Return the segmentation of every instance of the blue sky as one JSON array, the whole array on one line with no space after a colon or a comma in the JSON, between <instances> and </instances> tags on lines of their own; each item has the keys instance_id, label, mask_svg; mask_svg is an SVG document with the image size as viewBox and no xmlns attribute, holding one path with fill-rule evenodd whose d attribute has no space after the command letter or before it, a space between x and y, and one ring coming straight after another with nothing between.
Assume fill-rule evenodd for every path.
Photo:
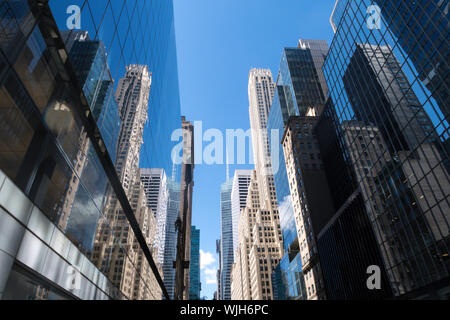
<instances>
[{"instance_id":1,"label":"blue sky","mask_svg":"<svg viewBox=\"0 0 450 320\"><path fill-rule=\"evenodd\" d=\"M322 0L318 1L298 0L174 0L180 89L182 108L182 113L191 121L203 121L203 132L211 128L218 129L224 132L228 129L248 129L250 125L248 111L248 73L251 68L270 68L275 78L277 74L283 47L296 47L299 38L327 40L330 45L333 35L329 19L336 0ZM220 186L226 179L226 165L197 165L195 169L195 179L193 209L193 224L201 229L202 271L202 295L211 298L217 287L215 280L215 271L218 266L215 243L220 234ZM253 166L231 166L231 176L235 169L245 169Z\"/></svg>"}]
</instances>

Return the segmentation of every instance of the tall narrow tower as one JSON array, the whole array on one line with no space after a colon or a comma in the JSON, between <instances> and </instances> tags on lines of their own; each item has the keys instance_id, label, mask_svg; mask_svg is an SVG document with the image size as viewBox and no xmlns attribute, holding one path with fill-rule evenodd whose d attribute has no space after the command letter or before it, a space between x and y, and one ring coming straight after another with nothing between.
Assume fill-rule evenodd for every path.
<instances>
[{"instance_id":1,"label":"tall narrow tower","mask_svg":"<svg viewBox=\"0 0 450 320\"><path fill-rule=\"evenodd\" d=\"M151 210L146 204L144 189L141 183L139 165L141 149L143 141L143 130L147 117L148 103L151 84L151 76L146 65L129 65L124 78L120 79L116 93L116 99L118 103L121 120L118 148L118 157L116 163L116 170L123 187L142 229L146 231L150 227L149 222L153 218ZM99 264L110 259L111 263L115 263L116 267L110 272L116 284L129 299L139 299L144 293L147 298L151 293L145 293L145 284L140 282L147 281L143 272L149 268L145 265L140 265L142 260L142 251L137 250L138 246L135 237L128 227L123 210L117 198L112 194L107 200L105 212L108 220L112 222L112 227L118 231L113 234L105 223L99 228L96 237L95 256ZM155 299L160 299L160 293L152 294ZM154 238L149 236L147 241L152 242ZM138 273L134 267L138 265ZM116 245L120 240L121 246Z\"/></svg>"},{"instance_id":2,"label":"tall narrow tower","mask_svg":"<svg viewBox=\"0 0 450 320\"><path fill-rule=\"evenodd\" d=\"M249 98L249 106L250 124L252 132L252 139L256 173L259 182L258 185L262 208L269 209L277 205L274 190L274 186L268 133L267 128L267 124L272 101L275 93L276 86L273 80L272 74L269 69L251 69L249 76L248 92Z\"/></svg>"}]
</instances>

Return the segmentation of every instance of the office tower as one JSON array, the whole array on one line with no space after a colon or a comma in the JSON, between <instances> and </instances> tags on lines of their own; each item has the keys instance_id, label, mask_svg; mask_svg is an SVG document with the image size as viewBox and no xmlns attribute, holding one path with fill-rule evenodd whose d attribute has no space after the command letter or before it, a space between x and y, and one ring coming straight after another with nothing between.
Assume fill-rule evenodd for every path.
<instances>
[{"instance_id":1,"label":"office tower","mask_svg":"<svg viewBox=\"0 0 450 320\"><path fill-rule=\"evenodd\" d=\"M115 100L113 90L113 82L107 62L106 48L101 41L75 40L72 45L69 57L76 71L79 80L94 117L97 122L101 134L111 158L115 163L120 123L118 111L118 106Z\"/></svg>"},{"instance_id":2,"label":"office tower","mask_svg":"<svg viewBox=\"0 0 450 320\"><path fill-rule=\"evenodd\" d=\"M175 271L173 267L173 263L176 259L176 255L177 233L175 224L179 214L179 184L175 183L171 178L166 175L164 169L150 169L141 169L141 180L143 184L147 201L147 205L152 209L155 216L157 228L156 236L153 244L157 253L155 257L157 261L163 268L164 280L165 285L170 297L173 298L175 282Z\"/></svg>"},{"instance_id":3,"label":"office tower","mask_svg":"<svg viewBox=\"0 0 450 320\"><path fill-rule=\"evenodd\" d=\"M440 109L445 120L450 122L450 99L449 94L450 88L449 77L450 67L449 69L450 55L448 48L448 40L446 36L448 33L448 12L450 8L450 3L447 1L435 0L423 0L414 2L403 0L385 1L387 0L378 0L374 2L380 7L383 20L386 24L390 32L388 36L396 39L408 57L413 63L419 78L431 94L435 102L436 107Z\"/></svg>"},{"instance_id":4,"label":"office tower","mask_svg":"<svg viewBox=\"0 0 450 320\"><path fill-rule=\"evenodd\" d=\"M260 203L259 190L256 171L253 171L249 188L246 207L241 213L239 224L239 245L236 252L231 274L231 298L234 300L273 300L274 296L272 276L279 262L282 255L282 238L277 211L262 209Z\"/></svg>"},{"instance_id":5,"label":"office tower","mask_svg":"<svg viewBox=\"0 0 450 320\"><path fill-rule=\"evenodd\" d=\"M221 289L220 296L221 300L231 300L231 289L230 285L231 269L234 260L233 251L233 236L232 205L231 196L233 185L233 180L229 178L227 173L227 179L225 183L221 185L220 198L221 221L220 258L221 258L220 265L221 266L220 273L220 281Z\"/></svg>"},{"instance_id":6,"label":"office tower","mask_svg":"<svg viewBox=\"0 0 450 320\"><path fill-rule=\"evenodd\" d=\"M298 48L305 49L310 49L312 55L316 70L318 74L321 87L325 97L329 96L328 95L328 87L326 83L325 77L322 69L329 50L329 46L325 40L313 40L311 39L307 40L303 39L299 39ZM319 109L319 114L321 113Z\"/></svg>"},{"instance_id":7,"label":"office tower","mask_svg":"<svg viewBox=\"0 0 450 320\"><path fill-rule=\"evenodd\" d=\"M344 129L339 123L331 98L327 103L323 113L314 129L319 144L321 157L333 203L333 215L324 227L316 233L316 240L328 300L375 299L387 299L392 297L375 236L372 230L362 195L356 179L356 173L359 169L344 158L350 152L353 142L346 144L342 133ZM369 290L366 283L368 278L367 268L372 265L380 267L381 275L381 290ZM359 127L359 134L373 137L374 132L369 131L369 127Z\"/></svg>"},{"instance_id":8,"label":"office tower","mask_svg":"<svg viewBox=\"0 0 450 320\"><path fill-rule=\"evenodd\" d=\"M216 252L218 255L218 266L216 278L217 278L217 289L216 293L217 295L216 300L223 300L221 295L222 289L221 279L222 265L221 242L221 240L219 239L217 240L216 241Z\"/></svg>"},{"instance_id":9,"label":"office tower","mask_svg":"<svg viewBox=\"0 0 450 320\"><path fill-rule=\"evenodd\" d=\"M383 19L382 29L371 29L365 13L351 10L346 1L340 1L332 18L336 35L324 68L330 94L328 118L338 140L345 143L345 157L353 172L352 187L358 190L357 198L361 208L365 208L365 215L360 215L369 225L380 256L384 276L394 297L409 298L445 297L449 290L448 248L449 244L449 200L448 153L444 144L447 140L448 124L442 117L444 105L440 104L441 113L435 102L439 103L439 89L432 93L427 88L430 83L422 79L423 71L417 62L415 53L407 48L412 44L419 47L427 43L431 45L427 52L436 52L429 39L418 41L413 37L409 37L408 44L401 34L398 38L390 36L385 27L396 29L403 13ZM431 12L438 13L438 9L430 0L426 16L421 12L424 2L414 3L417 15L412 16L410 26L416 25L417 34L422 33L421 19L426 19ZM340 37L348 32L349 28L359 30L357 39ZM366 8L370 1L356 1L358 6ZM385 3L379 2L385 13L392 8ZM391 5L396 6L401 2L393 1ZM343 20L352 22L344 25ZM415 64L405 63L408 59ZM405 36L411 31L405 30ZM381 38L381 34L389 35Z\"/></svg>"},{"instance_id":10,"label":"office tower","mask_svg":"<svg viewBox=\"0 0 450 320\"><path fill-rule=\"evenodd\" d=\"M65 44L58 31L66 28L66 19L57 13L56 22L53 13L66 12L66 1L10 1L0 2L0 111L1 115L0 178L0 224L2 228L0 246L1 281L0 292L1 299L121 299L150 296L158 300L159 293L152 290L153 282L162 290L158 269L153 263L152 253L148 246L153 233L150 211L143 205L142 189L133 174L139 177L138 166L121 159L122 172L129 172L128 176L120 175L127 188L123 188L107 150L98 125L78 79ZM164 125L153 124L147 131L145 144L161 145L171 149L170 136L174 128L180 127L178 89L173 24L172 1L155 4L148 2L133 3L136 9L128 12L134 32L113 19L113 14L119 16L132 6L125 7L122 2L114 1L106 4L95 3L98 10L89 11L85 5L82 9L82 18L94 22L86 25L88 34L96 34L107 48L112 80L117 81L123 74L125 66L131 62L148 66L160 80L152 89L151 112L152 119L163 119ZM166 149L160 148L148 162L158 163L158 167L173 167ZM162 22L152 29L139 24L138 13L146 16L150 22L156 17ZM62 217L71 217L71 228L63 228L59 222ZM150 269L156 279L146 279L145 273ZM110 35L109 30L116 30L114 39L103 35ZM119 269L130 271L128 275L119 273ZM133 247L129 255L124 249ZM136 281L137 274L143 275L140 280ZM121 111L134 107L129 104ZM139 147L129 147L139 152ZM139 131L145 123L135 129ZM139 145L143 141L132 141ZM102 233L106 237L96 237Z\"/></svg>"},{"instance_id":11,"label":"office tower","mask_svg":"<svg viewBox=\"0 0 450 320\"><path fill-rule=\"evenodd\" d=\"M189 272L184 271L189 269L187 266L190 260L191 231L192 211L192 198L194 183L194 127L191 122L186 121L185 117L182 117L183 145L183 154L180 197L180 213L177 222L178 237L177 242L177 253L176 262L174 259L174 264L176 269L175 292L175 299L180 300L189 300Z\"/></svg>"},{"instance_id":12,"label":"office tower","mask_svg":"<svg viewBox=\"0 0 450 320\"><path fill-rule=\"evenodd\" d=\"M131 65L126 68L125 77L120 79L116 93L121 119L121 124L118 146L118 156L116 164L116 170L125 192L139 221L139 214L152 215L151 211L146 210L146 201L143 187L141 186L139 164L142 144L143 126L147 119L147 108L151 85L151 76L146 66ZM123 257L116 255L116 245L107 225L102 225L97 232L95 243L95 255L100 258L95 262L100 265L104 259L110 259L112 264L116 264L115 268L110 271L114 282L129 299L137 299L138 295L135 278L140 279L139 273L133 267L140 255L139 251L135 250L133 233L127 226L123 211L117 198L113 195L106 200L105 212L107 217L113 222L113 228L121 231L118 235L124 249L128 254L128 258L122 263Z\"/></svg>"},{"instance_id":13,"label":"office tower","mask_svg":"<svg viewBox=\"0 0 450 320\"><path fill-rule=\"evenodd\" d=\"M141 179L145 192L147 199L146 205L151 208L155 216L158 216L158 208L161 204L165 198L164 193L166 182L166 177L163 169L154 169L143 168L141 171Z\"/></svg>"},{"instance_id":14,"label":"office tower","mask_svg":"<svg viewBox=\"0 0 450 320\"><path fill-rule=\"evenodd\" d=\"M90 39L88 31L78 30L60 30L61 37L65 44L67 52L70 53L71 50L73 46L76 41L90 41Z\"/></svg>"},{"instance_id":15,"label":"office tower","mask_svg":"<svg viewBox=\"0 0 450 320\"><path fill-rule=\"evenodd\" d=\"M252 170L236 170L234 175L232 188L231 195L232 223L233 241L233 253L237 250L238 242L238 227L241 210L245 208L246 204L247 196L251 178Z\"/></svg>"},{"instance_id":16,"label":"office tower","mask_svg":"<svg viewBox=\"0 0 450 320\"><path fill-rule=\"evenodd\" d=\"M200 300L201 283L200 276L201 276L200 271L200 230L193 226L192 227L190 240L191 238L190 262L190 271L189 294L189 300Z\"/></svg>"},{"instance_id":17,"label":"office tower","mask_svg":"<svg viewBox=\"0 0 450 320\"><path fill-rule=\"evenodd\" d=\"M270 70L266 69L251 69L249 75L248 91L249 101L249 108L250 124L252 132L252 138L255 167L259 179L260 195L263 202L262 207L268 209L273 207L276 208L276 198L274 190L273 175L267 128L267 122L275 90L275 84Z\"/></svg>"},{"instance_id":18,"label":"office tower","mask_svg":"<svg viewBox=\"0 0 450 320\"><path fill-rule=\"evenodd\" d=\"M167 190L166 215L157 216L158 226L162 226L161 233L164 238L162 244L162 256L163 264L162 262L164 281L165 285L171 299L174 299L175 285L175 278L176 276L174 266L174 261L176 261L177 238L178 234L177 229L177 220L179 216L180 208L180 184L176 182L171 177L167 181Z\"/></svg>"},{"instance_id":19,"label":"office tower","mask_svg":"<svg viewBox=\"0 0 450 320\"><path fill-rule=\"evenodd\" d=\"M334 213L331 197L325 172L323 166L318 141L313 131L319 118L315 117L307 117L293 116L288 121L282 141L288 177L290 184L290 191L297 230L299 251L301 258L303 275L305 280L307 300L326 300L326 295L316 240L316 236L328 222Z\"/></svg>"},{"instance_id":20,"label":"office tower","mask_svg":"<svg viewBox=\"0 0 450 320\"><path fill-rule=\"evenodd\" d=\"M299 40L299 48L284 48L282 56L276 90L268 120L268 129L271 148L276 148L281 141L290 117L295 116L304 117L318 115L322 112L325 101L325 96L321 86L320 76L322 71L319 67L326 49L324 42L315 40ZM285 253L275 276L277 283L277 295L285 299L307 299L306 287L305 287L299 243L296 221L293 209L300 210L300 207L294 208L286 164L286 160L283 150L276 152L271 149L272 161L277 161L279 169L274 172L274 181L277 199ZM278 138L270 136L272 131L279 132Z\"/></svg>"},{"instance_id":21,"label":"office tower","mask_svg":"<svg viewBox=\"0 0 450 320\"><path fill-rule=\"evenodd\" d=\"M429 276L439 279L440 273L445 275L445 270L428 257L442 254L438 244L444 244L449 235L446 225L450 208L447 201L438 204L439 199L443 199L450 194L449 177L441 158L439 148L443 149L431 121L423 110L417 97L411 89L408 81L392 51L388 46L358 45L344 75L344 85L357 118L364 123L373 123L380 131L380 141L390 141L384 145L391 155L384 155L384 147L368 156L366 150L357 149L353 154L358 154L369 163L374 161L380 165L371 176L365 172L359 180L372 182L376 191L381 192L387 191L393 193L392 198L409 203L410 207L403 208L403 212L396 212L388 205L386 200L376 197L378 193L369 188L365 189L368 194L366 201L374 205L374 216L382 208L385 215L393 215L405 223L406 227L393 225L386 219L372 218L379 242L383 244L385 259L393 265L394 258L397 263L396 268L388 269L392 279L403 279L398 286L399 293L410 291L421 281L413 275L409 277L402 277L408 270L417 268L418 273L425 273L436 268L435 273ZM416 222L421 235L415 239L415 248L395 248L400 238L391 234L406 234L417 231ZM374 94L363 98L361 92L366 89L355 83L356 79L364 79ZM379 112L374 112L367 107L376 101ZM385 183L386 176L392 181L393 185ZM412 213L416 216L413 220L409 217ZM395 179L392 174L391 170L397 175ZM401 188L402 193L394 193ZM380 73L381 68L385 73ZM421 264L416 263L421 260Z\"/></svg>"}]
</instances>

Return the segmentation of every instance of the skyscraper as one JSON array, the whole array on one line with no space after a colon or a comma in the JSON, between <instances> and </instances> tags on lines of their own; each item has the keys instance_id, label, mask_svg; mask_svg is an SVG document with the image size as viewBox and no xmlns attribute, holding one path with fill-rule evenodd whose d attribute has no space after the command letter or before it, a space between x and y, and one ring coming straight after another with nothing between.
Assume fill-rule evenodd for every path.
<instances>
[{"instance_id":1,"label":"skyscraper","mask_svg":"<svg viewBox=\"0 0 450 320\"><path fill-rule=\"evenodd\" d=\"M141 186L139 164L139 159L142 145L143 125L147 119L147 108L151 85L151 76L146 66L130 65L126 71L125 77L120 79L116 93L121 119L121 124L118 146L118 156L116 164L116 170L125 192L137 216L143 210L147 209L145 196L143 187ZM110 255L111 262L116 265L112 275L114 282L129 299L137 297L135 282L135 277L140 280L139 274L133 269L133 265L138 261L140 252L135 249L132 233L127 226L120 203L112 194L107 200L105 211L109 220L114 221L113 228L120 230L119 238L128 254L128 258L121 265L122 257L114 255L115 247L114 238L110 236L110 231L107 225L102 225L97 232L95 240L96 247L95 254L99 259L96 263L101 264L101 260ZM147 210L142 215L153 215Z\"/></svg>"},{"instance_id":2,"label":"skyscraper","mask_svg":"<svg viewBox=\"0 0 450 320\"><path fill-rule=\"evenodd\" d=\"M366 11L372 1L357 0L350 5L348 1L339 1L331 20L336 34L324 67L324 72L330 91L328 110L325 115L345 150L343 157L352 168L351 183L360 191L356 198L364 215L359 215L371 229L373 241L381 258L383 274L388 284L382 288L389 290L397 297L413 298L442 297L448 293L449 201L448 152L445 147L447 139L448 123L445 119L445 97L439 89L447 87L443 81L441 72L448 69L448 61L436 45L443 40L439 31L443 11L448 5L443 2L425 1L412 2L398 1L376 1L382 9L380 29L374 28L368 23ZM333 239L327 236L331 252L337 252ZM351 37L340 38L350 30L360 30ZM355 12L350 7L360 7ZM403 19L408 15L408 23ZM352 21L349 25L342 21ZM360 285L361 293L365 285ZM428 54L436 56L431 59Z\"/></svg>"},{"instance_id":3,"label":"skyscraper","mask_svg":"<svg viewBox=\"0 0 450 320\"><path fill-rule=\"evenodd\" d=\"M316 238L317 234L327 223L334 213L331 196L323 166L317 138L312 132L319 118L311 116L305 117L293 116L288 121L282 141L290 187L291 196L298 237L298 248L302 264L302 271L304 276L307 296L307 300L326 300L326 295Z\"/></svg>"},{"instance_id":4,"label":"skyscraper","mask_svg":"<svg viewBox=\"0 0 450 320\"><path fill-rule=\"evenodd\" d=\"M323 60L323 56L327 51L326 42L317 40L306 40L300 39L298 48L285 48L283 51L277 83L277 87L270 112L267 126L270 139L270 147L274 149L281 140L291 116L299 116L304 117L318 115L323 109L325 102L325 96L321 80L323 74L320 66ZM300 205L294 206L291 192L292 178L295 172L289 178L286 164L286 160L283 150L276 152L272 151L272 161L278 161L278 170L274 171L274 180L281 226L283 235L284 253L278 272L277 279L282 280L278 284L277 291L281 297L288 299L306 299L307 295L304 280L300 249L300 244L297 231L301 227L296 220L296 211L299 215ZM278 138L269 134L274 131L279 132Z\"/></svg>"},{"instance_id":5,"label":"skyscraper","mask_svg":"<svg viewBox=\"0 0 450 320\"><path fill-rule=\"evenodd\" d=\"M152 208L156 218L157 230L156 236L154 242L154 246L157 253L156 258L158 262L163 268L164 282L171 298L173 298L175 282L175 270L173 267L173 263L176 259L177 233L175 222L176 223L179 213L180 195L179 184L174 182L170 177L168 177L163 169L142 169L141 176L141 180L144 186L146 196L147 204Z\"/></svg>"},{"instance_id":6,"label":"skyscraper","mask_svg":"<svg viewBox=\"0 0 450 320\"><path fill-rule=\"evenodd\" d=\"M242 300L272 300L276 297L275 292L276 285L272 277L283 253L280 224L273 175L273 171L279 168L273 168L267 128L267 123L275 90L271 71L267 69L251 69L249 75L248 91L249 101L249 111L255 166L255 170L249 172L250 176L248 190L244 209L240 208L237 237L237 246L232 272L232 298Z\"/></svg>"},{"instance_id":7,"label":"skyscraper","mask_svg":"<svg viewBox=\"0 0 450 320\"><path fill-rule=\"evenodd\" d=\"M272 276L279 262L282 255L282 239L278 216L278 211L274 210L261 209L258 183L256 171L253 171L247 198L247 203L241 214L239 221L239 246L235 253L235 257L231 273L231 296L233 300L274 300L274 292L272 280Z\"/></svg>"},{"instance_id":8,"label":"skyscraper","mask_svg":"<svg viewBox=\"0 0 450 320\"><path fill-rule=\"evenodd\" d=\"M182 172L181 178L180 203L180 213L177 222L178 233L177 246L177 255L175 263L176 270L175 299L181 300L184 299L189 299L189 272L185 272L186 265L190 260L191 233L192 211L192 199L194 183L194 169L195 165L194 154L194 127L191 122L186 121L185 117L182 117L183 147Z\"/></svg>"},{"instance_id":9,"label":"skyscraper","mask_svg":"<svg viewBox=\"0 0 450 320\"><path fill-rule=\"evenodd\" d=\"M450 3L447 1L433 0L422 0L413 2L405 0L396 0L392 1L378 0L374 2L380 6L384 22L386 23L390 32L389 37L396 38L404 51L412 62L417 72L418 77L426 87L435 101L435 105L440 109L445 120L450 121L450 99L449 94L450 88L449 77L450 67L449 69L450 54L448 50L448 40L445 35L448 34L448 12L450 8Z\"/></svg>"},{"instance_id":10,"label":"skyscraper","mask_svg":"<svg viewBox=\"0 0 450 320\"><path fill-rule=\"evenodd\" d=\"M102 120L94 119L93 109L76 74L68 50L74 43L65 42L58 30L65 30L67 17L63 14L72 1L11 1L1 1L0 44L0 112L2 145L0 149L0 180L1 226L7 228L8 233L2 233L0 257L3 281L0 285L0 296L7 299L121 299L126 298L159 299L162 293L155 291L153 285L158 284L156 290L164 289L148 243L152 241L151 212L145 205L142 189L139 185L139 158L135 161L118 156L117 161L122 167L120 180L110 156L107 133L113 133L118 127L101 131ZM173 168L170 156L172 131L180 126L178 85L172 2L128 2L91 2L92 13L85 5L81 9L81 20L93 22L84 24L86 32L105 44L112 81L118 81L129 63L149 66L159 80L152 88L152 94L145 103L145 90L136 90L145 110L151 100L150 119L151 127L144 124L135 129L139 134L143 126L145 133L126 150L141 151L142 136L146 137L141 159L146 166ZM99 96L111 97L110 84L105 82L98 92ZM139 23L141 14L147 17L146 21L159 20L158 24L151 28ZM72 273L79 281L80 287L72 287L68 278ZM131 116L123 110L134 109L122 99L122 116ZM131 23L123 24L113 17L129 17ZM157 152L148 152L150 145L161 146ZM147 271L151 272L156 278L146 278ZM127 254L125 248L133 248L134 253ZM96 237L102 232L103 238Z\"/></svg>"},{"instance_id":11,"label":"skyscraper","mask_svg":"<svg viewBox=\"0 0 450 320\"><path fill-rule=\"evenodd\" d=\"M190 262L190 271L189 294L189 300L200 300L201 283L200 278L200 230L193 226L192 227L190 240L191 238Z\"/></svg>"},{"instance_id":12,"label":"skyscraper","mask_svg":"<svg viewBox=\"0 0 450 320\"><path fill-rule=\"evenodd\" d=\"M80 40L76 40L72 43L69 55L72 63L76 71L84 92L92 111L112 160L115 163L120 123L118 106L113 93L113 82L107 62L106 48L101 41ZM76 37L76 39L85 39L81 37Z\"/></svg>"},{"instance_id":13,"label":"skyscraper","mask_svg":"<svg viewBox=\"0 0 450 320\"><path fill-rule=\"evenodd\" d=\"M255 164L255 169L258 175L259 181L260 195L263 202L262 206L268 209L272 207L276 207L276 197L274 192L274 188L272 166L267 128L267 123L274 94L275 94L275 84L270 70L266 69L251 69L249 75L248 91L249 101L249 109L250 125L252 132L252 139Z\"/></svg>"},{"instance_id":14,"label":"skyscraper","mask_svg":"<svg viewBox=\"0 0 450 320\"><path fill-rule=\"evenodd\" d=\"M217 300L223 300L222 295L221 297L222 290L222 286L221 282L222 278L221 276L222 268L222 263L221 244L221 240L219 239L217 240L216 241L216 252L218 256L218 267L216 276L217 280L217 287L216 296Z\"/></svg>"},{"instance_id":15,"label":"skyscraper","mask_svg":"<svg viewBox=\"0 0 450 320\"><path fill-rule=\"evenodd\" d=\"M251 178L252 170L236 170L234 175L231 194L232 223L233 241L233 255L236 250L238 245L238 227L241 211L246 205L247 196Z\"/></svg>"},{"instance_id":16,"label":"skyscraper","mask_svg":"<svg viewBox=\"0 0 450 320\"><path fill-rule=\"evenodd\" d=\"M227 181L221 185L220 197L221 221L220 258L221 258L220 265L220 284L221 288L220 297L223 300L230 300L231 298L230 278L231 274L231 268L234 259L233 252L233 234L232 211L232 205L231 196L233 185L233 181L227 174Z\"/></svg>"}]
</instances>

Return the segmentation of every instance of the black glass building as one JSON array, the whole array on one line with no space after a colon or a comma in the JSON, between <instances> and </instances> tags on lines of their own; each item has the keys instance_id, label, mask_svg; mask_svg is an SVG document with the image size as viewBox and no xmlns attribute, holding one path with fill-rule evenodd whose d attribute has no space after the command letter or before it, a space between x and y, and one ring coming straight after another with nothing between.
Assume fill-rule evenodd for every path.
<instances>
[{"instance_id":1,"label":"black glass building","mask_svg":"<svg viewBox=\"0 0 450 320\"><path fill-rule=\"evenodd\" d=\"M449 25L448 27L450 1L432 0L409 1L407 0L379 0L374 2L380 7L384 19L393 37L396 38L400 46L413 64L419 79L428 90L438 109L436 111L440 111L446 120L450 121L450 98L449 94L450 90L450 71L449 67L450 55L448 48Z\"/></svg>"},{"instance_id":2,"label":"black glass building","mask_svg":"<svg viewBox=\"0 0 450 320\"><path fill-rule=\"evenodd\" d=\"M47 1L9 0L0 2L0 275L0 298L41 300L48 299L118 299L133 298L131 291L146 290L149 299L161 299L161 293L151 292L156 286L145 278L143 264L132 257L131 250L148 263L160 289L165 294L159 272L153 262L151 245L148 241L148 226L144 229L136 209L139 203L130 203L128 195L139 191L132 185L126 194L114 168L116 134L119 124L116 117L117 105L112 95L116 91L118 80L123 77L128 65L141 65L152 74L152 86L140 160L143 167L163 168L171 174L174 184L179 184L179 169L171 160L172 143L170 134L181 125L172 1L145 1L53 0ZM76 39L70 38L74 31L61 32L67 30L72 6L79 8L80 29L85 31L84 36ZM130 292L121 290L130 277L119 276L117 270L127 269L139 283L139 288L132 288L132 283L126 284ZM116 201L116 214L106 209L108 201ZM144 196L138 192L135 198L144 201ZM102 246L106 239L98 236L104 234L109 244ZM127 243L122 242L124 233L128 236Z\"/></svg>"},{"instance_id":3,"label":"black glass building","mask_svg":"<svg viewBox=\"0 0 450 320\"><path fill-rule=\"evenodd\" d=\"M446 36L449 32L440 29L443 16L449 1L356 1L338 1L331 20L336 33L324 66L324 71L330 95L322 126L334 127L323 140L328 140L330 136L336 136L329 143L330 150L340 150L340 155L332 161L350 169L350 183L340 183L338 178L332 188L342 188L336 195L336 200L343 201L350 192L357 189L352 204L357 205L356 211L362 221L369 222L381 259L393 297L408 298L446 298L449 292L449 257L450 184L448 168L448 134L449 126L446 111L445 95L439 90L445 87L448 59L439 59L442 55L441 44L447 43ZM382 7L379 26L373 23L374 15L373 4ZM334 245L330 238L330 251Z\"/></svg>"},{"instance_id":4,"label":"black glass building","mask_svg":"<svg viewBox=\"0 0 450 320\"><path fill-rule=\"evenodd\" d=\"M200 300L201 298L200 294L201 290L200 267L200 230L193 226L191 230L191 243L190 266L189 289L189 300Z\"/></svg>"}]
</instances>

